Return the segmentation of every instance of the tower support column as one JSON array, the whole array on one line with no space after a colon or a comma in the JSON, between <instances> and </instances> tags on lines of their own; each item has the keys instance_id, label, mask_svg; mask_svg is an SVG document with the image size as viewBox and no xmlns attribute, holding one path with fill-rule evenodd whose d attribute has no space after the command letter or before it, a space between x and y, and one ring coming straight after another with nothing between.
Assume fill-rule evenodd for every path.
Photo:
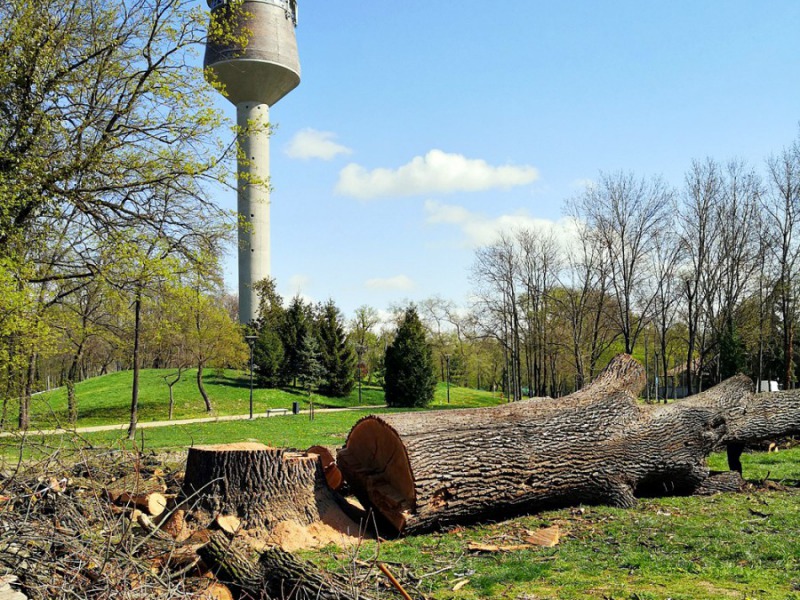
<instances>
[{"instance_id":1,"label":"tower support column","mask_svg":"<svg viewBox=\"0 0 800 600\"><path fill-rule=\"evenodd\" d=\"M269 106L264 103L244 101L237 104L237 124L239 131L239 153L237 169L238 181L238 210L240 221L238 232L239 254L239 320L243 325L252 322L257 317L258 299L252 285L270 275L270 193L269 176L270 170L269 147Z\"/></svg>"}]
</instances>

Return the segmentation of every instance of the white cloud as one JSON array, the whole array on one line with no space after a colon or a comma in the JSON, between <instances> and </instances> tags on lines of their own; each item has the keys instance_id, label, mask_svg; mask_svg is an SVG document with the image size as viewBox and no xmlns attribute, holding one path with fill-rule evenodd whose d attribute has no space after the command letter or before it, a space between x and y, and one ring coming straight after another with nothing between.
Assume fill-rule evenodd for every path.
<instances>
[{"instance_id":1,"label":"white cloud","mask_svg":"<svg viewBox=\"0 0 800 600\"><path fill-rule=\"evenodd\" d=\"M290 277L287 282L288 297L292 298L296 296L301 298L305 302L313 303L313 299L305 293L310 286L312 281L307 275L297 274Z\"/></svg>"},{"instance_id":2,"label":"white cloud","mask_svg":"<svg viewBox=\"0 0 800 600\"><path fill-rule=\"evenodd\" d=\"M570 187L582 191L591 188L595 187L595 181L589 178L583 178L574 180L570 183Z\"/></svg>"},{"instance_id":3,"label":"white cloud","mask_svg":"<svg viewBox=\"0 0 800 600\"><path fill-rule=\"evenodd\" d=\"M501 233L511 233L523 229L527 229L551 234L566 247L574 241L577 234L577 229L574 222L570 217L556 221L534 217L523 210L514 213L493 217L470 211L460 206L444 204L430 200L425 203L426 223L434 225L449 225L457 227L464 235L466 244L473 247L488 245L497 240Z\"/></svg>"},{"instance_id":4,"label":"white cloud","mask_svg":"<svg viewBox=\"0 0 800 600\"><path fill-rule=\"evenodd\" d=\"M330 160L339 155L347 155L352 153L352 150L334 141L336 135L332 132L319 131L311 128L306 128L296 133L286 147L285 152L289 157L299 159L315 159Z\"/></svg>"},{"instance_id":5,"label":"white cloud","mask_svg":"<svg viewBox=\"0 0 800 600\"><path fill-rule=\"evenodd\" d=\"M415 285L414 281L406 275L399 275L387 278L376 278L370 279L365 282L365 287L369 289L376 290L407 291L413 289Z\"/></svg>"},{"instance_id":6,"label":"white cloud","mask_svg":"<svg viewBox=\"0 0 800 600\"><path fill-rule=\"evenodd\" d=\"M453 154L434 149L423 156L414 157L410 162L396 169L378 168L371 170L352 162L342 169L336 188L336 193L361 199L368 199L390 196L405 196L434 193L469 192L483 191L496 188L508 188L530 184L539 178L537 169L530 166L493 166L480 159L469 159L459 154Z\"/></svg>"}]
</instances>

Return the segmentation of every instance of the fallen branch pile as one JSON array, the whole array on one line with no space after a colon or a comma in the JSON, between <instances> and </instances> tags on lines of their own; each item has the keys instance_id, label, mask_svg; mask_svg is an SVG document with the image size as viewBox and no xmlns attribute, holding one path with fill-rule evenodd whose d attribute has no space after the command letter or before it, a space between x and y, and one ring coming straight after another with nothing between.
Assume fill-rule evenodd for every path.
<instances>
[{"instance_id":1,"label":"fallen branch pile","mask_svg":"<svg viewBox=\"0 0 800 600\"><path fill-rule=\"evenodd\" d=\"M97 453L75 465L60 465L53 459L20 472L0 474L0 575L12 573L14 590L22 590L32 600L55 600L75 598L231 600L236 599L274 600L314 598L344 600L365 596L343 579L321 573L317 568L276 547L260 547L259 559L252 558L254 541L239 527L203 509L201 495L181 495L183 473L178 466L169 469L154 457L115 452Z\"/></svg>"}]
</instances>

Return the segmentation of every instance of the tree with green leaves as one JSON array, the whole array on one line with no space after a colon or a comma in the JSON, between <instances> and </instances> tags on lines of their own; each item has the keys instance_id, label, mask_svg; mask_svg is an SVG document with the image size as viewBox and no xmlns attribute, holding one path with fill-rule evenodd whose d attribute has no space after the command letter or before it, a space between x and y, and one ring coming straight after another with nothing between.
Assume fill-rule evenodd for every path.
<instances>
[{"instance_id":1,"label":"tree with green leaves","mask_svg":"<svg viewBox=\"0 0 800 600\"><path fill-rule=\"evenodd\" d=\"M320 359L325 372L325 382L321 389L324 394L335 397L345 397L351 392L354 386L354 370L356 366L356 357L354 349L345 331L344 324L344 317L332 299L322 305L317 307L316 328L320 344Z\"/></svg>"},{"instance_id":2,"label":"tree with green leaves","mask_svg":"<svg viewBox=\"0 0 800 600\"><path fill-rule=\"evenodd\" d=\"M433 400L436 384L431 346L426 339L425 330L416 310L413 306L406 309L398 328L393 342L387 347L385 359L385 395L387 405L395 407L425 407Z\"/></svg>"},{"instance_id":3,"label":"tree with green leaves","mask_svg":"<svg viewBox=\"0 0 800 600\"><path fill-rule=\"evenodd\" d=\"M0 371L20 372L19 361L28 375L20 379L16 374L3 394L20 394L20 428L28 427L27 400L47 336L31 336L30 332L43 332L46 310L97 279L110 280L115 264L104 259L130 231L139 239L157 240L169 254L184 254L229 214L218 207L208 184L227 178L234 147L222 141L223 121L195 59L205 42L207 13L189 0L134 0L114 4L97 0L11 0L0 5L0 211L0 262L13 276L15 291L34 301L35 307L16 302L6 307L11 311L0 344L4 349ZM142 293L135 293L131 304L140 316ZM212 24L212 34L225 37L226 33Z\"/></svg>"}]
</instances>

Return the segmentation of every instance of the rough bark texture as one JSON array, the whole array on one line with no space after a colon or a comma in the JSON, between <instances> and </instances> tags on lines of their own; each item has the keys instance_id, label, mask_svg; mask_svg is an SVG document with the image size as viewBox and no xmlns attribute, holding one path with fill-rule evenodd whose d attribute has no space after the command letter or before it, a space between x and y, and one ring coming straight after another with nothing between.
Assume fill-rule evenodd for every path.
<instances>
[{"instance_id":1,"label":"rough bark texture","mask_svg":"<svg viewBox=\"0 0 800 600\"><path fill-rule=\"evenodd\" d=\"M345 447L337 455L340 470L361 501L372 507L400 533L415 533L453 524L493 518L505 518L515 513L577 503L603 503L624 507L633 505L636 495L694 492L708 479L707 455L722 444L749 441L800 430L800 395L752 396L752 382L739 375L689 400L661 406L642 406L635 400L644 383L644 370L631 356L621 355L589 386L560 400L533 400L485 409L369 416L359 421L351 431Z\"/></svg>"},{"instance_id":2,"label":"rough bark texture","mask_svg":"<svg viewBox=\"0 0 800 600\"><path fill-rule=\"evenodd\" d=\"M243 528L267 528L278 522L288 520L309 524L320 520L320 515L335 503L326 482L318 456L272 448L256 443L242 443L214 446L197 446L189 449L182 494L190 506L199 506L213 515L233 515L241 519Z\"/></svg>"},{"instance_id":3,"label":"rough bark texture","mask_svg":"<svg viewBox=\"0 0 800 600\"><path fill-rule=\"evenodd\" d=\"M369 600L367 596L356 592L347 582L323 573L310 563L302 561L276 547L268 549L261 554L257 564L249 558L221 534L214 534L208 544L198 550L203 560L221 581L225 582L246 598L292 600L347 600L359 598Z\"/></svg>"}]
</instances>

